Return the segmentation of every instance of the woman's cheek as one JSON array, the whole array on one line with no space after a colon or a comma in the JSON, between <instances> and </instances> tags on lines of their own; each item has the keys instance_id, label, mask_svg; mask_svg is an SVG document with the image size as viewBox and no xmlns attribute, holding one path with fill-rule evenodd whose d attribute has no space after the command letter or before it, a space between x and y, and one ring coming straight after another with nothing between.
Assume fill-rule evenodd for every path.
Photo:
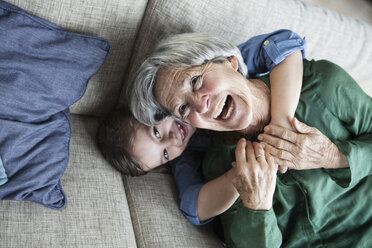
<instances>
[{"instance_id":1,"label":"woman's cheek","mask_svg":"<svg viewBox=\"0 0 372 248\"><path fill-rule=\"evenodd\" d=\"M196 113L192 113L194 112L190 113L189 114L186 120L188 123L197 128L208 128L204 126L203 127L203 122L201 117Z\"/></svg>"}]
</instances>

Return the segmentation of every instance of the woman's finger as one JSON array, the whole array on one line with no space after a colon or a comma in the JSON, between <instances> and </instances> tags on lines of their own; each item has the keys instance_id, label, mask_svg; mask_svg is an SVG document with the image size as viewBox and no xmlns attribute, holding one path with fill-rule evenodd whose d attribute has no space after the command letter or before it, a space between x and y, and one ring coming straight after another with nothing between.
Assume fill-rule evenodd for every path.
<instances>
[{"instance_id":1,"label":"woman's finger","mask_svg":"<svg viewBox=\"0 0 372 248\"><path fill-rule=\"evenodd\" d=\"M273 146L277 148L278 149L290 151L294 149L295 147L294 143L288 141L284 139L279 138L271 135L265 134L260 134L258 137L258 139L262 142L264 142Z\"/></svg>"},{"instance_id":2,"label":"woman's finger","mask_svg":"<svg viewBox=\"0 0 372 248\"><path fill-rule=\"evenodd\" d=\"M274 158L269 152L265 150L265 152L266 160L270 167L274 168L276 172L278 169L282 175L283 174L287 171L288 167L279 166L276 162L275 164L275 160Z\"/></svg>"},{"instance_id":3,"label":"woman's finger","mask_svg":"<svg viewBox=\"0 0 372 248\"><path fill-rule=\"evenodd\" d=\"M266 161L265 154L264 150L260 143L254 142L253 144L254 150L254 154L256 162L257 160L260 163L264 161Z\"/></svg>"},{"instance_id":4,"label":"woman's finger","mask_svg":"<svg viewBox=\"0 0 372 248\"><path fill-rule=\"evenodd\" d=\"M291 161L281 159L274 156L274 162L279 166L279 170L282 174L286 172L289 169L295 169L293 164Z\"/></svg>"},{"instance_id":5,"label":"woman's finger","mask_svg":"<svg viewBox=\"0 0 372 248\"><path fill-rule=\"evenodd\" d=\"M319 133L317 129L313 127L311 127L302 122L300 122L297 118L293 118L292 123L297 132L303 134L315 133Z\"/></svg>"},{"instance_id":6,"label":"woman's finger","mask_svg":"<svg viewBox=\"0 0 372 248\"><path fill-rule=\"evenodd\" d=\"M275 168L276 170L278 166L277 163L276 165L273 157L269 152L265 151L264 152L266 161L269 166Z\"/></svg>"},{"instance_id":7,"label":"woman's finger","mask_svg":"<svg viewBox=\"0 0 372 248\"><path fill-rule=\"evenodd\" d=\"M265 151L270 153L272 156L277 157L284 160L289 160L289 161L294 159L294 157L291 152L284 150L278 149L275 147L269 144L263 142L262 145L263 146Z\"/></svg>"},{"instance_id":8,"label":"woman's finger","mask_svg":"<svg viewBox=\"0 0 372 248\"><path fill-rule=\"evenodd\" d=\"M293 143L296 143L298 134L290 130L279 126L273 125L268 125L270 126L266 126L264 129L265 134L269 134L270 135L275 136Z\"/></svg>"},{"instance_id":9,"label":"woman's finger","mask_svg":"<svg viewBox=\"0 0 372 248\"><path fill-rule=\"evenodd\" d=\"M255 154L253 146L251 141L247 141L246 148L246 153L247 161L249 162L256 161L255 156Z\"/></svg>"},{"instance_id":10,"label":"woman's finger","mask_svg":"<svg viewBox=\"0 0 372 248\"><path fill-rule=\"evenodd\" d=\"M281 174L283 174L287 172L288 168L289 167L282 166L278 166L278 169Z\"/></svg>"},{"instance_id":11,"label":"woman's finger","mask_svg":"<svg viewBox=\"0 0 372 248\"><path fill-rule=\"evenodd\" d=\"M235 151L235 158L238 165L246 162L247 161L246 154L246 143L247 141L243 138L238 141Z\"/></svg>"}]
</instances>

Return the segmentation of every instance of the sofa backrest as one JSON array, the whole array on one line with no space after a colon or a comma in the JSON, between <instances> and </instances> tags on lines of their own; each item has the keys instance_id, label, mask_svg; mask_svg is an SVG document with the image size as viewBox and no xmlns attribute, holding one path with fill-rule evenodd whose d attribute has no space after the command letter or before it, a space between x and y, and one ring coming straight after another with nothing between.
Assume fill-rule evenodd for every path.
<instances>
[{"instance_id":1,"label":"sofa backrest","mask_svg":"<svg viewBox=\"0 0 372 248\"><path fill-rule=\"evenodd\" d=\"M283 28L290 29L307 38L307 58L331 60L346 69L369 95L372 95L372 85L369 81L372 76L372 45L369 44L372 39L372 26L353 19L299 0L265 0L255 1L237 0L233 1L215 0L191 1L156 0L114 0L106 1L94 0L90 1L80 0L48 1L40 0L6 0L32 13L44 18L70 31L107 38L113 44L111 53L98 73L90 80L85 96L71 107L71 113L98 116L103 116L116 107L125 106L127 97L125 93L127 85L132 83L139 65L160 39L170 34L186 32L208 32L216 34L237 45L245 41L252 36Z\"/></svg>"},{"instance_id":2,"label":"sofa backrest","mask_svg":"<svg viewBox=\"0 0 372 248\"><path fill-rule=\"evenodd\" d=\"M26 10L30 13L41 17L60 26L69 31L106 38L111 42L112 48L110 55L100 70L90 81L87 89L83 98L76 103L70 108L71 113L88 115L101 116L107 113L116 106L120 94L124 79L132 53L132 49L147 5L147 0L137 0L133 1L125 0L112 0L108 1L96 0L87 1L81 0L47 1L43 0L5 0L8 2L16 5Z\"/></svg>"},{"instance_id":3,"label":"sofa backrest","mask_svg":"<svg viewBox=\"0 0 372 248\"><path fill-rule=\"evenodd\" d=\"M369 81L372 76L372 47L371 43L372 37L372 26L344 16L332 11L323 9L314 5L298 0L289 1L285 0L264 0L250 1L242 0L228 1L218 0L189 1L155 0L149 2L133 53L134 54L126 83L131 83L141 62L151 52L158 41L167 35L185 32L207 32L216 34L237 45L245 41L252 36L273 31L277 29L290 29L307 38L307 59L327 59L340 65L349 72L369 95L372 95L372 85ZM125 92L123 90L120 104L125 105Z\"/></svg>"}]
</instances>

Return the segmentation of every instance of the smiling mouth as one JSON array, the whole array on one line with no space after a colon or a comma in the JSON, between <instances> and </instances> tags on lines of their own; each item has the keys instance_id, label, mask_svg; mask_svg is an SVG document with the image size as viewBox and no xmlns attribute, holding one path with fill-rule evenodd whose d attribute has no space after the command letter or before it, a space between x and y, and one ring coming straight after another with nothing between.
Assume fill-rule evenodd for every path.
<instances>
[{"instance_id":1,"label":"smiling mouth","mask_svg":"<svg viewBox=\"0 0 372 248\"><path fill-rule=\"evenodd\" d=\"M178 122L176 122L177 127L181 136L182 141L184 141L188 134L188 129L186 125L182 123Z\"/></svg>"},{"instance_id":2,"label":"smiling mouth","mask_svg":"<svg viewBox=\"0 0 372 248\"><path fill-rule=\"evenodd\" d=\"M214 119L219 120L226 120L230 118L233 112L235 106L232 98L230 95L227 95L226 97L221 100L218 106Z\"/></svg>"}]
</instances>

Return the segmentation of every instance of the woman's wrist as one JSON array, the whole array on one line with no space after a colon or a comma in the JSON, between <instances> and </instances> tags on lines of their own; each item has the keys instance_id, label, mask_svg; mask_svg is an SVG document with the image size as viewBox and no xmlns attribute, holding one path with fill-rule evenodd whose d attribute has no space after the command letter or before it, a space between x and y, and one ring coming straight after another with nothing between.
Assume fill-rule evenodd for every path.
<instances>
[{"instance_id":1,"label":"woman's wrist","mask_svg":"<svg viewBox=\"0 0 372 248\"><path fill-rule=\"evenodd\" d=\"M348 161L346 156L339 150L337 146L333 143L333 147L331 150L330 154L331 158L330 160L331 162L326 164L325 168L332 169L342 168L346 168L349 167Z\"/></svg>"}]
</instances>

